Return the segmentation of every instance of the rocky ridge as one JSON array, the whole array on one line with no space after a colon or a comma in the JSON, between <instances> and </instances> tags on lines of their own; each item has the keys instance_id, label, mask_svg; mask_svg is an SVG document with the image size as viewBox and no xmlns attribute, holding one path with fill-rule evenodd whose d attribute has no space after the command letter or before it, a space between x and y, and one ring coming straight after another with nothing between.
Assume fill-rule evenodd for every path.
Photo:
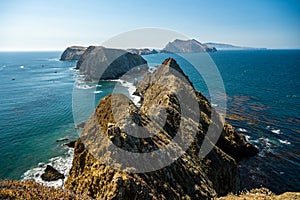
<instances>
[{"instance_id":1,"label":"rocky ridge","mask_svg":"<svg viewBox=\"0 0 300 200\"><path fill-rule=\"evenodd\" d=\"M141 106L137 107L132 101L125 96L120 94L110 95L102 99L86 124L80 139L75 143L73 164L66 182L65 187L78 194L85 194L93 198L114 199L187 199L212 198L225 195L231 192L237 192L240 188L240 183L237 162L243 158L257 154L257 150L254 146L246 142L245 138L239 134L226 122L224 126L221 117L212 122L210 117L214 111L207 99L199 92L195 91L193 86L174 59L169 58L152 74L148 73L139 84L135 93L141 97ZM198 154L210 124L215 127L215 131L222 132L219 141L212 149L205 158L200 158ZM184 96L192 95L197 103L197 107L191 107L187 104L181 104L176 94ZM151 163L144 156L163 148L167 154ZM191 141L186 150L178 143L172 143L175 137L178 142ZM116 146L126 151L122 157L116 153ZM136 157L126 157L126 152L138 153ZM146 172L142 173L137 169L144 166ZM156 170L151 170L151 165L160 167ZM192 115L185 116L181 111L186 111ZM169 165L164 165L167 159L171 161ZM193 132L195 133L194 137L189 134ZM141 165L136 165L138 159ZM200 121L196 116L200 114ZM159 124L162 120L166 123ZM176 157L177 153L182 156ZM146 167L150 166L150 170Z\"/></svg>"}]
</instances>

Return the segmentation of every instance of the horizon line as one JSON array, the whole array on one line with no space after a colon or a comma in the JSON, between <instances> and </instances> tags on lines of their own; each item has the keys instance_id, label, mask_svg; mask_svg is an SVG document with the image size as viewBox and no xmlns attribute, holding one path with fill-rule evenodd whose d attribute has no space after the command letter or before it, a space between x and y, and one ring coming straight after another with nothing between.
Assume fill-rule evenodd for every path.
<instances>
[{"instance_id":1,"label":"horizon line","mask_svg":"<svg viewBox=\"0 0 300 200\"><path fill-rule=\"evenodd\" d=\"M0 49L0 52L55 52L62 51L66 50L66 48L64 49ZM247 48L243 49L244 48L238 49L222 49L224 48L217 50L220 51L228 51L243 50L241 51L250 50L300 50L300 47L296 48L263 48L249 47L251 48ZM152 49L160 50L160 48L154 48ZM140 47L143 48L148 48L146 47Z\"/></svg>"}]
</instances>

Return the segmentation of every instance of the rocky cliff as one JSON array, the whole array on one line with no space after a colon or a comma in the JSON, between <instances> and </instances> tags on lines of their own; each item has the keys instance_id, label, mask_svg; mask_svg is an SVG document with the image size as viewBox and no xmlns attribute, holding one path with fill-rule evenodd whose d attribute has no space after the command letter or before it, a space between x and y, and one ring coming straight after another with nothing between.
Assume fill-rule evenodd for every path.
<instances>
[{"instance_id":1,"label":"rocky cliff","mask_svg":"<svg viewBox=\"0 0 300 200\"><path fill-rule=\"evenodd\" d=\"M225 195L230 192L237 192L240 188L240 183L237 162L243 158L256 154L257 150L254 146L246 142L244 137L240 135L227 123L223 126L222 118L218 117L213 122L211 116L216 113L207 100L200 92L195 91L187 76L183 72L175 60L169 58L152 74L148 73L139 84L135 93L141 96L141 106L137 107L132 101L125 96L120 94L109 95L102 99L96 108L94 113L85 125L82 135L75 144L73 164L66 182L65 187L78 194L86 194L93 198L110 199L205 199ZM201 146L206 137L210 126L214 127L214 133L221 133L219 141L216 145L209 143L213 147L207 157L199 157L199 151L203 150ZM213 135L208 136L209 140L216 136Z\"/></svg>"},{"instance_id":2,"label":"rocky cliff","mask_svg":"<svg viewBox=\"0 0 300 200\"><path fill-rule=\"evenodd\" d=\"M68 47L62 54L60 60L64 61L75 60L79 60L81 56L84 52L86 49L86 47L76 46L70 46L72 47Z\"/></svg>"},{"instance_id":3,"label":"rocky cliff","mask_svg":"<svg viewBox=\"0 0 300 200\"><path fill-rule=\"evenodd\" d=\"M88 80L93 80L97 81L101 79L103 80L112 79L118 79L123 75L128 72L135 73L145 72L148 68L147 62L139 55L128 52L124 50L118 49L107 48L100 46L90 46L82 55L77 63L76 69L79 69L80 73L86 75Z\"/></svg>"},{"instance_id":4,"label":"rocky cliff","mask_svg":"<svg viewBox=\"0 0 300 200\"><path fill-rule=\"evenodd\" d=\"M213 52L217 51L216 48L209 46L208 46L205 44L203 44L194 39L190 40L181 40L177 39L172 42L169 42L166 46L162 51L164 52L179 53L190 53L209 52Z\"/></svg>"}]
</instances>

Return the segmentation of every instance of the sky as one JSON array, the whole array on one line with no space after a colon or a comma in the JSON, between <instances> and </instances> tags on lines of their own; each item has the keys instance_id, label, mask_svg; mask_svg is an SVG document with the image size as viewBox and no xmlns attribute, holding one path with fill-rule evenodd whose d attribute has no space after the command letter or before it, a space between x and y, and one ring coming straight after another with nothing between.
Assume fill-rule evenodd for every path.
<instances>
[{"instance_id":1,"label":"sky","mask_svg":"<svg viewBox=\"0 0 300 200\"><path fill-rule=\"evenodd\" d=\"M300 0L253 0L249 1L231 0L210 0L206 1L198 0L153 0L149 1L137 0L102 0L87 0L83 1L65 0L1 0L0 5L0 50L62 50L71 45L99 45L114 36L132 30L151 27L170 30L181 33L189 38L194 38L201 42L217 42L245 46L276 49L300 49ZM158 48L166 45L162 43Z\"/></svg>"}]
</instances>

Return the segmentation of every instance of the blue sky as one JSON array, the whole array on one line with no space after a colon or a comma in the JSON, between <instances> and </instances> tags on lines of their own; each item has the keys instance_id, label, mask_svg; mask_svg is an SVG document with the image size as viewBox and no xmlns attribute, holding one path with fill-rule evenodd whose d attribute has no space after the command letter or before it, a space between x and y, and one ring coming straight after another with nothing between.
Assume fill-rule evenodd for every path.
<instances>
[{"instance_id":1,"label":"blue sky","mask_svg":"<svg viewBox=\"0 0 300 200\"><path fill-rule=\"evenodd\" d=\"M76 44L83 45L100 44L111 37L126 31L147 27L155 27L177 31L191 38L195 38L201 42L221 42L245 46L275 48L300 48L300 0L253 0L249 1L229 0L212 0L208 1L194 0L174 0L170 1L158 0L145 1L139 0L122 0L96 1L88 0L84 1L56 0L49 1L35 0L20 1L16 0L2 0L0 4L0 50L62 50L67 46Z\"/></svg>"}]
</instances>

